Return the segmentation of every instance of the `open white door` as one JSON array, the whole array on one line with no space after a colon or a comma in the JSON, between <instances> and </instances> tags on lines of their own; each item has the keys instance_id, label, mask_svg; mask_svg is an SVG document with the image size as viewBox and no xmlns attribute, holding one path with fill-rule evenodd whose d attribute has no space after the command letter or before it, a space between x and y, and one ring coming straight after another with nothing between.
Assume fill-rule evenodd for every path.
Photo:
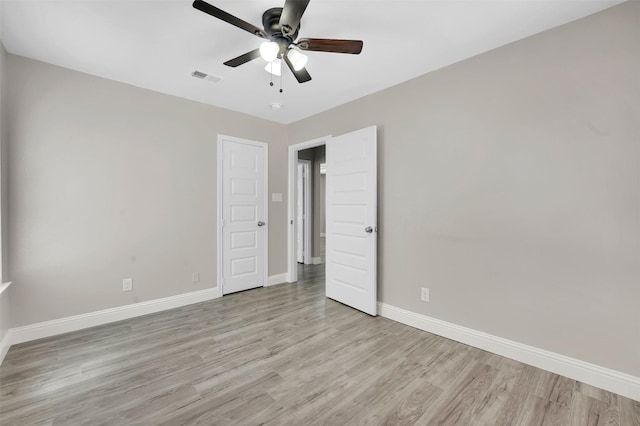
<instances>
[{"instance_id":1,"label":"open white door","mask_svg":"<svg viewBox=\"0 0 640 426\"><path fill-rule=\"evenodd\" d=\"M227 294L266 285L266 215L266 144L224 136L220 136L220 140L223 160L222 167L222 197L221 201L222 231L222 293Z\"/></svg>"},{"instance_id":2,"label":"open white door","mask_svg":"<svg viewBox=\"0 0 640 426\"><path fill-rule=\"evenodd\" d=\"M376 277L377 261L377 148L376 127L374 126L333 138L327 142L326 149L327 160L326 193L326 296L371 315L377 315L377 281Z\"/></svg>"}]
</instances>

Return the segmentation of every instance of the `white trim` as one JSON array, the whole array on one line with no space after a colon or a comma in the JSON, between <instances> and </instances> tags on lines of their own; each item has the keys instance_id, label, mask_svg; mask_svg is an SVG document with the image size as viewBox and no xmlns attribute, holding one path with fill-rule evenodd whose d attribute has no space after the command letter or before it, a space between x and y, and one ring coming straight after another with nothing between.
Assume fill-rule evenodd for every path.
<instances>
[{"instance_id":1,"label":"white trim","mask_svg":"<svg viewBox=\"0 0 640 426\"><path fill-rule=\"evenodd\" d=\"M11 345L10 342L12 333L12 329L8 329L0 342L0 364L1 364L9 349ZM6 290L8 289L12 282L7 282L0 285L0 296Z\"/></svg>"},{"instance_id":2,"label":"white trim","mask_svg":"<svg viewBox=\"0 0 640 426\"><path fill-rule=\"evenodd\" d=\"M635 400L640 401L640 378L563 355L517 342L472 329L378 302L378 314L389 319L454 340L472 346L558 374Z\"/></svg>"},{"instance_id":3,"label":"white trim","mask_svg":"<svg viewBox=\"0 0 640 426\"><path fill-rule=\"evenodd\" d=\"M314 257L311 259L311 263L314 265L317 265L322 263L322 258L320 257Z\"/></svg>"},{"instance_id":4,"label":"white trim","mask_svg":"<svg viewBox=\"0 0 640 426\"><path fill-rule=\"evenodd\" d=\"M284 283L288 282L287 281L287 273L282 273L275 275L269 276L268 281L265 287L272 286Z\"/></svg>"},{"instance_id":5,"label":"white trim","mask_svg":"<svg viewBox=\"0 0 640 426\"><path fill-rule=\"evenodd\" d=\"M217 264L217 297L221 297L224 293L223 284L223 263L222 258L223 252L222 241L223 237L222 224L222 213L223 207L222 202L223 168L223 161L224 157L222 144L223 140L255 146L264 148L264 222L266 222L266 226L264 242L264 253L265 259L263 285L266 285L268 281L268 246L269 224L269 212L268 208L269 204L268 166L269 162L268 155L268 144L263 142L254 141L221 134L218 134L217 147L217 186L216 190L217 206L217 256L216 260Z\"/></svg>"},{"instance_id":6,"label":"white trim","mask_svg":"<svg viewBox=\"0 0 640 426\"><path fill-rule=\"evenodd\" d=\"M288 187L287 191L288 195L287 199L288 225L287 232L288 236L287 243L287 282L293 282L297 281L297 266L295 244L296 240L295 217L295 203L296 193L295 189L298 151L324 145L331 139L331 134L323 137L291 145L288 148Z\"/></svg>"},{"instance_id":7,"label":"white trim","mask_svg":"<svg viewBox=\"0 0 640 426\"><path fill-rule=\"evenodd\" d=\"M9 329L6 333L2 340L0 342L0 365L1 365L11 345L12 333L12 329Z\"/></svg>"},{"instance_id":8,"label":"white trim","mask_svg":"<svg viewBox=\"0 0 640 426\"><path fill-rule=\"evenodd\" d=\"M222 135L219 134L217 144L217 158L216 162L217 172L216 201L217 202L216 209L216 227L217 237L216 235L217 245L216 267L217 269L217 297L222 297L223 293L223 275L222 267L223 263L222 258L222 242L223 238L222 233L222 224L223 226L222 217L222 198L223 160L224 158L222 146Z\"/></svg>"},{"instance_id":9,"label":"white trim","mask_svg":"<svg viewBox=\"0 0 640 426\"><path fill-rule=\"evenodd\" d=\"M10 336L8 344L12 345L74 331L150 314L210 300L217 298L217 288L208 288L202 290L121 306L93 312L33 324L10 329L2 344Z\"/></svg>"},{"instance_id":10,"label":"white trim","mask_svg":"<svg viewBox=\"0 0 640 426\"><path fill-rule=\"evenodd\" d=\"M12 282L7 282L0 284L0 295L7 289L8 289Z\"/></svg>"}]
</instances>

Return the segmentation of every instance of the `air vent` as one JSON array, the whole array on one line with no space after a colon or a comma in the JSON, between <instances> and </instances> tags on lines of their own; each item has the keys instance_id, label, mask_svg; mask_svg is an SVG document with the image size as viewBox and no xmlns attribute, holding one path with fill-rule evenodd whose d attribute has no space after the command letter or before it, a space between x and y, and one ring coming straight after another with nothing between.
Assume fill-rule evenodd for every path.
<instances>
[{"instance_id":1,"label":"air vent","mask_svg":"<svg viewBox=\"0 0 640 426\"><path fill-rule=\"evenodd\" d=\"M222 77L217 76L204 73L200 71L195 70L190 74L195 78L211 82L212 83L217 83L222 80Z\"/></svg>"}]
</instances>

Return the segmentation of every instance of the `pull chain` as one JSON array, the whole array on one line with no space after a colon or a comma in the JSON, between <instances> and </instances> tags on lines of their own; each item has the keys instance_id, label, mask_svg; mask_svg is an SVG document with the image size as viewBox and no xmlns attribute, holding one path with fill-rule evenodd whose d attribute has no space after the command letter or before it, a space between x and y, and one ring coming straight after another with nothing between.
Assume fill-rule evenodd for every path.
<instances>
[{"instance_id":1,"label":"pull chain","mask_svg":"<svg viewBox=\"0 0 640 426\"><path fill-rule=\"evenodd\" d=\"M283 93L282 84L282 71L281 69L280 78L280 87L279 92L282 93Z\"/></svg>"},{"instance_id":2,"label":"pull chain","mask_svg":"<svg viewBox=\"0 0 640 426\"><path fill-rule=\"evenodd\" d=\"M271 69L270 76L270 81L269 85L272 87L274 86L273 79L273 61L269 64L270 66L270 71Z\"/></svg>"}]
</instances>

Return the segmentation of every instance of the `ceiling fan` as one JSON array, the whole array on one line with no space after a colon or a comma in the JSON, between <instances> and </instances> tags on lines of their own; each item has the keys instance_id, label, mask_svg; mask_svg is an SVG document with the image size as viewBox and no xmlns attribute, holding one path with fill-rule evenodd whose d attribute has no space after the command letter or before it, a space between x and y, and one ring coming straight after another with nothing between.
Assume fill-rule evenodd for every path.
<instances>
[{"instance_id":1,"label":"ceiling fan","mask_svg":"<svg viewBox=\"0 0 640 426\"><path fill-rule=\"evenodd\" d=\"M310 0L286 0L283 8L272 8L265 11L262 18L263 30L226 12L202 0L194 0L193 7L197 9L266 40L259 48L227 61L223 64L232 67L236 67L259 57L263 58L269 63L281 59L285 62L299 83L310 81L311 77L305 68L307 56L297 50L357 54L361 52L363 45L362 40L352 40L305 38L296 41L300 27L300 20Z\"/></svg>"}]
</instances>

